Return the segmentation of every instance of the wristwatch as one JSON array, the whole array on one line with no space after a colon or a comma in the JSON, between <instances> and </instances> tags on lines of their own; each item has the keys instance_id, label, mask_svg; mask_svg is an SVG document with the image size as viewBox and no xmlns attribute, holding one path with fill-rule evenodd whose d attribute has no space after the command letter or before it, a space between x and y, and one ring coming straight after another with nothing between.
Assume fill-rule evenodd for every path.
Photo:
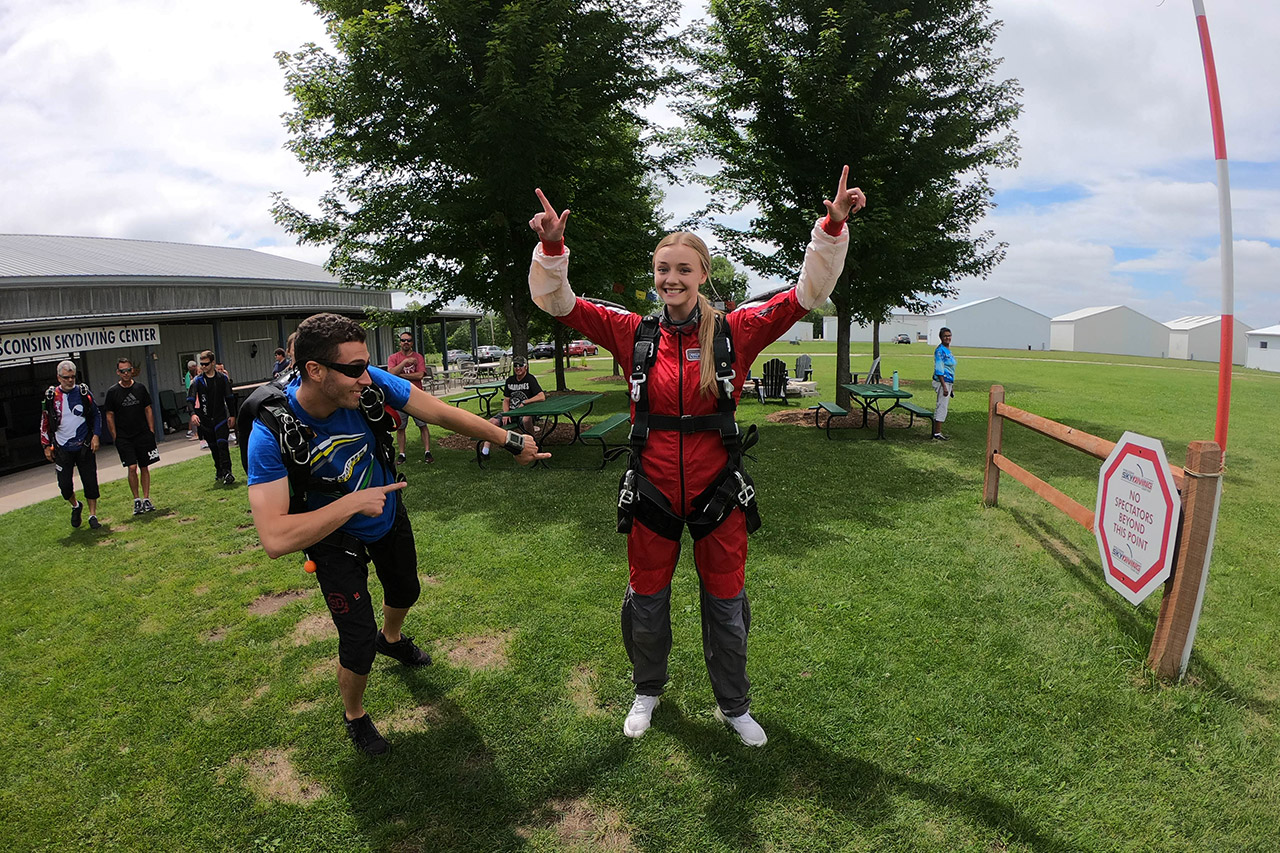
<instances>
[{"instance_id":1,"label":"wristwatch","mask_svg":"<svg viewBox=\"0 0 1280 853\"><path fill-rule=\"evenodd\" d=\"M518 455L523 451L525 443L525 436L514 431L508 430L506 440L503 446L507 451L514 455Z\"/></svg>"}]
</instances>

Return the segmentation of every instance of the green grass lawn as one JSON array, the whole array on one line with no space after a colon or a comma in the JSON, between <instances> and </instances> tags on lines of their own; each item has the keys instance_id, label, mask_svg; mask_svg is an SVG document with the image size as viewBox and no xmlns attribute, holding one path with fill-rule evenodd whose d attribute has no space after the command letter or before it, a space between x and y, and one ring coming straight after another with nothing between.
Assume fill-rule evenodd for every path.
<instances>
[{"instance_id":1,"label":"green grass lawn","mask_svg":"<svg viewBox=\"0 0 1280 853\"><path fill-rule=\"evenodd\" d=\"M696 583L688 546L674 583L671 683L649 733L633 742L620 733L632 692L617 617L626 578L624 538L613 533L618 462L606 470L521 470L503 455L481 472L469 452L438 449L433 467L410 461L406 496L417 538L425 592L405 626L437 661L412 673L380 657L365 702L393 746L381 760L358 755L344 739L334 672L336 645L319 592L296 556L269 561L257 545L243 486L215 487L208 458L157 469L152 493L161 512L133 519L125 482L103 487L103 531L72 530L59 499L7 514L0 568L0 834L9 850L321 851L672 850L1270 851L1280 849L1280 538L1280 456L1273 447L1280 376L1237 370L1221 520L1197 643L1184 684L1161 685L1143 669L1160 595L1133 609L1104 583L1093 537L1006 477L998 509L981 503L988 386L1003 383L1009 403L1114 440L1127 428L1162 439L1172 463L1182 464L1188 440L1213 437L1214 365L1102 356L961 349L948 443L929 442L927 430L840 430L831 442L818 430L767 423L777 405L743 401L741 419L762 425L753 465L765 526L750 542L753 712L771 736L764 750L746 749L717 722L701 656ZM1099 462L1010 424L1004 446L1010 457L1092 508ZM885 347L884 363L929 405L930 346ZM835 399L831 344L770 347L785 360L810 351L823 399ZM608 365L592 361L593 371L568 373L574 390L604 390L595 415L624 410L623 386L590 381Z\"/></svg>"}]
</instances>

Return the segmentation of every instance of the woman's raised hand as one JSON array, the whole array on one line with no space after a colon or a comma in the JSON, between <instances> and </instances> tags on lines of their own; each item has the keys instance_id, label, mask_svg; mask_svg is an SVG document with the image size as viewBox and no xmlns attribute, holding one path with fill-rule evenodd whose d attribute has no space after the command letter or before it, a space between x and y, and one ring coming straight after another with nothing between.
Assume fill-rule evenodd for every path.
<instances>
[{"instance_id":1,"label":"woman's raised hand","mask_svg":"<svg viewBox=\"0 0 1280 853\"><path fill-rule=\"evenodd\" d=\"M824 199L823 203L826 207L830 218L834 222L843 222L851 215L866 206L866 196L859 187L847 188L849 168L846 164L843 169L840 177L837 192L834 200Z\"/></svg>"},{"instance_id":2,"label":"woman's raised hand","mask_svg":"<svg viewBox=\"0 0 1280 853\"><path fill-rule=\"evenodd\" d=\"M530 228L537 233L541 241L548 243L556 243L563 240L567 218L571 212L567 209L557 215L554 208L540 189L534 190L543 207L543 211L534 215L529 222Z\"/></svg>"}]
</instances>

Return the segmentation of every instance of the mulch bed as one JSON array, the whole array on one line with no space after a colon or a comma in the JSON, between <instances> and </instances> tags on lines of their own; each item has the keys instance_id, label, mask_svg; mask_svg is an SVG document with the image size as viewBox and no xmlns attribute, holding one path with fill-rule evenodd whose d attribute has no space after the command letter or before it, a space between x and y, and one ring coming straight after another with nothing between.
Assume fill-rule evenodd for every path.
<instances>
[{"instance_id":1,"label":"mulch bed","mask_svg":"<svg viewBox=\"0 0 1280 853\"><path fill-rule=\"evenodd\" d=\"M552 432L535 433L534 437L539 447L543 447L559 445L567 445L571 443L574 435L573 426L567 423L560 423ZM449 433L441 437L433 437L432 444L433 453L437 448L464 451L471 454L475 453L475 440L465 436L453 433Z\"/></svg>"},{"instance_id":2,"label":"mulch bed","mask_svg":"<svg viewBox=\"0 0 1280 853\"><path fill-rule=\"evenodd\" d=\"M815 428L814 411L802 407L781 409L769 414L766 418L769 422L793 426ZM857 428L863 426L863 416L861 410L853 409L848 416L833 418L831 425L832 429L841 428ZM886 419L886 428L906 428L910 422L911 416L894 410ZM826 429L826 416L824 412L819 419L819 429ZM870 426L875 427L878 421L871 421Z\"/></svg>"}]
</instances>

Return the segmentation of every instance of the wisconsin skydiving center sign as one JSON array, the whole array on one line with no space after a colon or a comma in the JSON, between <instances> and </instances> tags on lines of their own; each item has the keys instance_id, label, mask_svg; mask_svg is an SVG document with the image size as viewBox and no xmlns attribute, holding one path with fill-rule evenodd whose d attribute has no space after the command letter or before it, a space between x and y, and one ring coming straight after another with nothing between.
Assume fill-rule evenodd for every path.
<instances>
[{"instance_id":1,"label":"wisconsin skydiving center sign","mask_svg":"<svg viewBox=\"0 0 1280 853\"><path fill-rule=\"evenodd\" d=\"M1095 521L1095 531L1107 583L1134 605L1138 605L1170 575L1182 502L1161 443L1157 440L1126 431L1101 467Z\"/></svg>"},{"instance_id":2,"label":"wisconsin skydiving center sign","mask_svg":"<svg viewBox=\"0 0 1280 853\"><path fill-rule=\"evenodd\" d=\"M106 327L98 327L0 334L0 360L8 361L32 359L39 361L76 352L122 347L156 345L160 343L159 325L143 324Z\"/></svg>"}]
</instances>

